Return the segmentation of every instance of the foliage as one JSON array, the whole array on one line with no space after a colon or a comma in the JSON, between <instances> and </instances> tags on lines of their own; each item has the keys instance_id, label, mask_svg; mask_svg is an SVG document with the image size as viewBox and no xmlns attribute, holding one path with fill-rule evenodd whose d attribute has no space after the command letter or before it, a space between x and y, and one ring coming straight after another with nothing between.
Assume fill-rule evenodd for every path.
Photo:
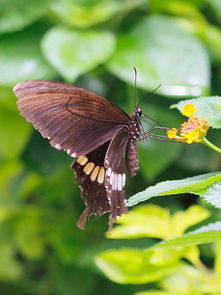
<instances>
[{"instance_id":1,"label":"foliage","mask_svg":"<svg viewBox=\"0 0 221 295\"><path fill-rule=\"evenodd\" d=\"M220 212L221 162L220 157L221 99L219 95L221 90L221 8L219 0L90 0L1 0L0 8L0 181L0 294L50 294L61 295L118 294L155 295L182 294L207 295L221 293L221 238ZM147 200L152 204L129 208L129 213L118 219L118 225L103 238L107 220L105 216L92 218L83 233L75 225L83 206L79 196L78 184L74 183L70 166L71 160L65 153L56 151L19 115L11 88L18 82L31 79L51 79L68 82L98 92L129 113L134 107L133 93L134 77L133 66L138 69L136 101L148 96L142 103L143 112L167 128L178 128L183 119L179 113L188 104L193 104L196 108L195 116L208 120L210 128L207 135L197 144L174 143L154 141L142 142L139 147L140 173L134 178L128 178L126 187L129 207ZM152 93L159 84L163 84L158 90Z\"/></svg>"},{"instance_id":2,"label":"foliage","mask_svg":"<svg viewBox=\"0 0 221 295\"><path fill-rule=\"evenodd\" d=\"M144 192L140 192L132 197L128 200L128 206L132 206L142 201L144 201L152 197L169 195L173 194L192 193L200 195L201 193L205 192L206 189L209 188L215 183L215 184L219 182L221 178L221 174L220 172L216 172L214 173L210 173L180 180L176 180L163 182L156 185L152 187L148 187Z\"/></svg>"},{"instance_id":3,"label":"foliage","mask_svg":"<svg viewBox=\"0 0 221 295\"><path fill-rule=\"evenodd\" d=\"M195 294L196 290L200 295L207 291L210 294L219 294L221 287L220 274L215 270L209 274L209 270L200 262L198 245L204 243L217 242L219 246L221 231L221 222L212 223L202 227L194 231L184 234L185 230L192 225L208 217L209 212L201 207L196 205L191 206L187 211L177 211L172 217L167 209L163 209L155 205L144 205L137 208L118 219L119 226L106 236L112 239L149 237L162 239L165 241L157 243L153 246L146 249L127 248L115 249L108 249L98 254L95 261L98 267L112 280L118 283L142 284L161 281L158 284L167 295L167 291L173 294ZM215 259L220 259L216 251ZM181 258L185 258L188 262L182 261ZM152 291L147 291L146 294L151 294ZM184 287L180 282L185 281Z\"/></svg>"}]
</instances>

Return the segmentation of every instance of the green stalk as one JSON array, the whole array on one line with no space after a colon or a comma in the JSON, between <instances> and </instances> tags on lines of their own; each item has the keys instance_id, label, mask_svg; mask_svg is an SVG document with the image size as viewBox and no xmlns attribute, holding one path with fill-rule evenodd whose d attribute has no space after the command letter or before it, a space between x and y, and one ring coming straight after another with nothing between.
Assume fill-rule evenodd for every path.
<instances>
[{"instance_id":1,"label":"green stalk","mask_svg":"<svg viewBox=\"0 0 221 295\"><path fill-rule=\"evenodd\" d=\"M221 155L221 149L216 146L209 141L205 138L203 138L202 143L203 144L207 146L212 149L218 153L220 153Z\"/></svg>"}]
</instances>

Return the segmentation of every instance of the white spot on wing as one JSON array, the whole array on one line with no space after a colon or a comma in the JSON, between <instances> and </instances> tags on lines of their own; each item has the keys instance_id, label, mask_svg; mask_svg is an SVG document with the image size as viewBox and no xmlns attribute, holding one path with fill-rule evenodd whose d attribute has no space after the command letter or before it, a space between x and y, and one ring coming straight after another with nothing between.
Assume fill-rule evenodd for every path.
<instances>
[{"instance_id":1,"label":"white spot on wing","mask_svg":"<svg viewBox=\"0 0 221 295\"><path fill-rule=\"evenodd\" d=\"M122 176L123 175L119 174L118 175L117 187L118 191L121 191L122 189Z\"/></svg>"},{"instance_id":2,"label":"white spot on wing","mask_svg":"<svg viewBox=\"0 0 221 295\"><path fill-rule=\"evenodd\" d=\"M55 148L59 150L61 149L61 145L59 144L55 144Z\"/></svg>"},{"instance_id":3,"label":"white spot on wing","mask_svg":"<svg viewBox=\"0 0 221 295\"><path fill-rule=\"evenodd\" d=\"M13 91L17 91L18 89L21 85L21 83L19 83L15 85L13 89Z\"/></svg>"},{"instance_id":4,"label":"white spot on wing","mask_svg":"<svg viewBox=\"0 0 221 295\"><path fill-rule=\"evenodd\" d=\"M111 176L111 168L108 168L106 171L106 176Z\"/></svg>"},{"instance_id":5,"label":"white spot on wing","mask_svg":"<svg viewBox=\"0 0 221 295\"><path fill-rule=\"evenodd\" d=\"M118 176L120 175L116 174L115 175L114 188L114 190L117 190L118 182Z\"/></svg>"},{"instance_id":6,"label":"white spot on wing","mask_svg":"<svg viewBox=\"0 0 221 295\"><path fill-rule=\"evenodd\" d=\"M110 185L112 185L114 178L114 173L112 171L110 178L110 182L109 180Z\"/></svg>"},{"instance_id":7,"label":"white spot on wing","mask_svg":"<svg viewBox=\"0 0 221 295\"><path fill-rule=\"evenodd\" d=\"M114 173L113 174L113 179L112 186L112 190L115 190L116 180L117 175Z\"/></svg>"},{"instance_id":8,"label":"white spot on wing","mask_svg":"<svg viewBox=\"0 0 221 295\"><path fill-rule=\"evenodd\" d=\"M126 186L125 185L126 179L126 174L123 174L122 177L122 187Z\"/></svg>"}]
</instances>

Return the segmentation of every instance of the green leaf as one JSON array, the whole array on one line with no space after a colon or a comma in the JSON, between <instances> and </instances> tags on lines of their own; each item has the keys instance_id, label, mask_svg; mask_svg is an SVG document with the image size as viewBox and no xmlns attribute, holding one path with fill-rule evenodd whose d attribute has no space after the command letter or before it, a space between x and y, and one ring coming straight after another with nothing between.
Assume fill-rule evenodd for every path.
<instances>
[{"instance_id":1,"label":"green leaf","mask_svg":"<svg viewBox=\"0 0 221 295\"><path fill-rule=\"evenodd\" d=\"M210 59L215 62L220 61L221 57L221 52L220 54L221 46L221 31L219 27L207 22L207 20L203 14L199 13L199 10L195 9L195 7L193 7L192 11L189 11L185 14L184 12L184 17L176 18L176 20L177 24L187 32L193 34L203 41L202 42L207 46L210 55ZM173 11L177 8L173 7L172 9ZM179 9L183 8L180 5ZM187 17L187 14L189 14L189 17Z\"/></svg>"},{"instance_id":2,"label":"green leaf","mask_svg":"<svg viewBox=\"0 0 221 295\"><path fill-rule=\"evenodd\" d=\"M59 258L59 259L65 263L73 263L78 257L79 259L79 254L82 248L82 243L80 238L77 234L77 230L75 226L73 229L74 219L74 217L71 211L71 216L66 216L62 218L59 217L55 218L57 221L57 223L52 225L48 228L47 237L48 242L54 250Z\"/></svg>"},{"instance_id":3,"label":"green leaf","mask_svg":"<svg viewBox=\"0 0 221 295\"><path fill-rule=\"evenodd\" d=\"M138 70L138 76L137 85L146 90L152 91L157 85L162 84L157 92L167 95L172 95L181 96L190 95L197 96L203 93L207 93L210 86L210 72L208 54L200 42L196 38L185 32L180 28L171 17L161 16L152 16L145 19L134 27L132 31L119 37L116 51L108 63L108 67L114 74L128 83L134 84L134 77L131 69L131 65L135 66Z\"/></svg>"},{"instance_id":4,"label":"green leaf","mask_svg":"<svg viewBox=\"0 0 221 295\"><path fill-rule=\"evenodd\" d=\"M38 175L26 171L21 163L16 161L5 161L0 164L0 205L9 204L13 206L20 204L26 197L30 197L30 195L33 191L39 184L40 179Z\"/></svg>"},{"instance_id":5,"label":"green leaf","mask_svg":"<svg viewBox=\"0 0 221 295\"><path fill-rule=\"evenodd\" d=\"M104 251L98 254L95 259L96 264L109 279L119 283L142 283L151 282L162 279L164 277L177 272L177 267L181 267L185 264L180 264L180 258L185 258L194 263L199 263L199 252L195 245L219 241L221 238L221 221L203 226L196 230L181 236L158 243L151 247L145 250L134 249L130 248L123 248L115 250L111 249ZM173 223L170 227L176 227L175 223L178 217L187 219L190 215L194 216L194 211L198 214L196 211L201 208L198 206L193 206L189 212L183 212L183 216L175 214L172 218ZM139 215L129 216L129 220L132 217L134 222L136 217L139 224ZM198 216L198 221L203 219L207 216ZM188 223L193 225L197 220L196 219ZM158 227L163 225L158 223ZM147 227L149 223L145 223ZM131 227L131 234L133 230ZM141 207L142 209L146 207Z\"/></svg>"},{"instance_id":6,"label":"green leaf","mask_svg":"<svg viewBox=\"0 0 221 295\"><path fill-rule=\"evenodd\" d=\"M171 295L171 293L164 291L144 291L140 292L137 292L133 295Z\"/></svg>"},{"instance_id":7,"label":"green leaf","mask_svg":"<svg viewBox=\"0 0 221 295\"><path fill-rule=\"evenodd\" d=\"M193 205L184 211L178 211L172 216L172 220L171 225L174 231L174 236L178 236L184 233L187 228L202 221L210 216L210 214L208 210L200 206L196 205Z\"/></svg>"},{"instance_id":8,"label":"green leaf","mask_svg":"<svg viewBox=\"0 0 221 295\"><path fill-rule=\"evenodd\" d=\"M216 15L218 19L220 24L221 24L221 2L218 0L207 0L210 4L213 9L213 10Z\"/></svg>"},{"instance_id":9,"label":"green leaf","mask_svg":"<svg viewBox=\"0 0 221 295\"><path fill-rule=\"evenodd\" d=\"M144 283L157 281L168 275L173 272L177 264L177 256L176 258L172 255L169 260L161 261L166 263L159 266L154 259L152 260L157 253L154 251L147 253L143 250L128 248L122 248L117 250L107 250L100 253L95 258L95 262L98 268L111 280L118 283L125 284L140 284ZM166 254L165 250L164 252L165 256Z\"/></svg>"},{"instance_id":10,"label":"green leaf","mask_svg":"<svg viewBox=\"0 0 221 295\"><path fill-rule=\"evenodd\" d=\"M192 247L185 248L178 247L180 248L162 249L156 248L158 249L151 248L146 250L142 250L130 248L110 249L102 252L98 254L95 258L95 262L98 268L110 279L115 282L125 284L139 284L151 282L158 281L171 274L177 271L178 268L183 265L180 261L180 258L185 257L187 252L192 251Z\"/></svg>"},{"instance_id":11,"label":"green leaf","mask_svg":"<svg viewBox=\"0 0 221 295\"><path fill-rule=\"evenodd\" d=\"M0 196L1 194L0 202L2 202L7 199L10 198L11 192L11 185L13 182L13 180L17 178L22 172L22 167L21 163L14 161L6 162L8 163L3 162L0 166Z\"/></svg>"},{"instance_id":12,"label":"green leaf","mask_svg":"<svg viewBox=\"0 0 221 295\"><path fill-rule=\"evenodd\" d=\"M1 136L0 151L0 157L7 159L14 159L18 157L23 150L27 143L29 139L31 131L31 127L19 114L17 109L15 99L11 92L8 96L3 99L0 98L0 132Z\"/></svg>"},{"instance_id":13,"label":"green leaf","mask_svg":"<svg viewBox=\"0 0 221 295\"><path fill-rule=\"evenodd\" d=\"M15 239L16 245L21 252L26 258L31 259L38 259L43 256L44 248L44 242L42 232L42 213L34 208L28 208L27 210L23 210L20 212L21 214L18 219L16 223L15 234Z\"/></svg>"},{"instance_id":14,"label":"green leaf","mask_svg":"<svg viewBox=\"0 0 221 295\"><path fill-rule=\"evenodd\" d=\"M148 180L153 180L158 174L163 172L168 166L170 164L178 158L184 146L180 144L174 144L165 142L157 140L152 140L150 141L144 141L139 144L139 153L140 167L143 174ZM161 121L160 122L162 126L175 126L179 124L178 116L174 116L171 111L166 110L158 106L154 106L149 104L142 107L144 113L148 114L149 118L153 118L157 121ZM162 150L165 152L162 155ZM165 135L165 133L162 134Z\"/></svg>"},{"instance_id":15,"label":"green leaf","mask_svg":"<svg viewBox=\"0 0 221 295\"><path fill-rule=\"evenodd\" d=\"M127 1L107 0L80 1L64 0L56 0L51 3L51 9L55 14L55 15L59 17L61 21L69 26L77 27L81 28L85 28L107 20L111 17L120 12L126 13L145 2L145 0L132 0Z\"/></svg>"},{"instance_id":16,"label":"green leaf","mask_svg":"<svg viewBox=\"0 0 221 295\"><path fill-rule=\"evenodd\" d=\"M185 258L194 265L196 265L200 263L201 263L200 258L200 251L198 246L194 245L193 246L185 247L184 250L185 248L184 257Z\"/></svg>"},{"instance_id":17,"label":"green leaf","mask_svg":"<svg viewBox=\"0 0 221 295\"><path fill-rule=\"evenodd\" d=\"M43 39L42 44L42 48L45 55L48 60L67 81L72 82L80 75L94 68L100 64L106 61L106 60L114 50L115 41L114 37L111 33L103 31L82 31L72 30L62 27L54 27L46 33Z\"/></svg>"},{"instance_id":18,"label":"green leaf","mask_svg":"<svg viewBox=\"0 0 221 295\"><path fill-rule=\"evenodd\" d=\"M3 73L0 78L0 85L12 87L15 84L20 81L32 79L49 79L53 77L55 73L53 69L48 65L42 55L39 44L41 37L40 29L39 31L33 29L9 35L5 35L1 37L0 44L0 72Z\"/></svg>"},{"instance_id":19,"label":"green leaf","mask_svg":"<svg viewBox=\"0 0 221 295\"><path fill-rule=\"evenodd\" d=\"M134 238L149 237L165 239L169 239L183 234L186 229L190 226L195 224L205 219L209 216L209 211L197 205L190 206L187 210L183 211L178 211L173 215L170 214L168 210L155 205L145 205L134 208L126 214L124 214L117 219L117 223L121 225L114 227L110 233L107 233L107 237L111 239Z\"/></svg>"},{"instance_id":20,"label":"green leaf","mask_svg":"<svg viewBox=\"0 0 221 295\"><path fill-rule=\"evenodd\" d=\"M47 11L49 0L9 0L11 1L5 0L1 0L0 5L0 33L11 32L17 31L22 29L35 21L39 18L43 16Z\"/></svg>"},{"instance_id":21,"label":"green leaf","mask_svg":"<svg viewBox=\"0 0 221 295\"><path fill-rule=\"evenodd\" d=\"M202 198L214 206L218 208L221 208L221 201L220 197L221 187L221 181L220 181L211 185L206 191L199 195L202 197Z\"/></svg>"},{"instance_id":22,"label":"green leaf","mask_svg":"<svg viewBox=\"0 0 221 295\"><path fill-rule=\"evenodd\" d=\"M209 275L207 269L201 270L186 264L181 266L182 267L177 268L176 272L175 272L166 278L161 282L161 287L162 287L171 294L182 295L194 295L219 294L221 290L220 289L220 285L214 277Z\"/></svg>"},{"instance_id":23,"label":"green leaf","mask_svg":"<svg viewBox=\"0 0 221 295\"><path fill-rule=\"evenodd\" d=\"M151 1L151 10L157 13L164 13L179 16L175 18L178 25L186 31L198 37L207 47L209 51L211 59L216 61L221 59L221 31L219 27L207 22L207 16L203 14L200 8L203 8L202 2L207 5L209 0L201 1L202 0L196 1L191 0L189 1L165 0L159 0L157 1ZM220 5L217 5L216 13L218 14L220 11ZM216 0L211 0L214 4ZM215 21L212 22L215 23Z\"/></svg>"},{"instance_id":24,"label":"green leaf","mask_svg":"<svg viewBox=\"0 0 221 295\"><path fill-rule=\"evenodd\" d=\"M21 278L22 274L22 268L21 266L15 258L14 253L14 248L12 244L8 242L5 242L1 241L0 246L0 266L1 264L0 273L0 279L4 281L10 280L9 281L13 280L17 280Z\"/></svg>"},{"instance_id":25,"label":"green leaf","mask_svg":"<svg viewBox=\"0 0 221 295\"><path fill-rule=\"evenodd\" d=\"M216 96L214 97L203 97L195 99L183 100L178 103L178 104L172 106L178 108L180 112L182 112L185 105L189 104L193 104L195 105L197 109L194 114L194 115L199 117L203 119L207 119L209 122L209 126L213 127L214 128L221 128L221 97Z\"/></svg>"},{"instance_id":26,"label":"green leaf","mask_svg":"<svg viewBox=\"0 0 221 295\"><path fill-rule=\"evenodd\" d=\"M166 181L159 183L154 186L149 187L144 191L138 193L128 199L127 206L133 206L140 202L142 202L153 197L171 195L175 194L188 193L192 193L200 195L211 185L221 180L221 172L215 172L213 173L209 173L183 179L179 180Z\"/></svg>"},{"instance_id":27,"label":"green leaf","mask_svg":"<svg viewBox=\"0 0 221 295\"><path fill-rule=\"evenodd\" d=\"M204 41L208 48L209 49L212 61L217 62L221 60L221 31L219 27L209 24L206 26L207 25L203 26L199 25L199 29L198 36Z\"/></svg>"},{"instance_id":28,"label":"green leaf","mask_svg":"<svg viewBox=\"0 0 221 295\"><path fill-rule=\"evenodd\" d=\"M217 222L208 224L208 225L200 227L200 228L194 231L188 233L183 236L179 237L166 241L164 241L153 246L152 248L158 248L179 247L184 247L193 245L197 245L207 243L211 243L215 242L220 241L221 237L221 222Z\"/></svg>"},{"instance_id":29,"label":"green leaf","mask_svg":"<svg viewBox=\"0 0 221 295\"><path fill-rule=\"evenodd\" d=\"M117 223L121 225L115 226L112 231L107 233L107 237L111 239L131 238L150 237L165 239L171 236L171 228L170 224L171 218L170 214L168 210L155 205L145 205L139 206L134 208L126 214L123 215L117 219Z\"/></svg>"},{"instance_id":30,"label":"green leaf","mask_svg":"<svg viewBox=\"0 0 221 295\"><path fill-rule=\"evenodd\" d=\"M123 248L115 250L107 250L100 253L96 256L95 261L96 264L108 278L118 283L134 283L132 284L151 282L159 280L173 273L177 272L177 267L181 267L184 265L179 263L180 257L185 257L192 260L192 261L197 260L198 252L193 252L191 247L190 249L192 253L189 255L187 247L200 244L220 241L221 237L221 222L215 222L217 223L212 223L184 235L170 240L161 242L145 250L141 250L129 248Z\"/></svg>"},{"instance_id":31,"label":"green leaf","mask_svg":"<svg viewBox=\"0 0 221 295\"><path fill-rule=\"evenodd\" d=\"M169 266L170 265L174 264L174 265L178 263L181 257L183 258L187 258L189 252L191 252L192 256L198 257L198 252L197 252L193 250L197 247L193 246L188 246L190 247L186 247L168 248L155 248L153 247L144 251L144 259L148 260L149 263L156 266L161 267Z\"/></svg>"},{"instance_id":32,"label":"green leaf","mask_svg":"<svg viewBox=\"0 0 221 295\"><path fill-rule=\"evenodd\" d=\"M214 246L215 250L214 248L215 252L215 257L214 270L216 274L220 277L221 277L221 241L220 239L217 243L216 242Z\"/></svg>"},{"instance_id":33,"label":"green leaf","mask_svg":"<svg viewBox=\"0 0 221 295\"><path fill-rule=\"evenodd\" d=\"M49 285L53 286L53 290L55 290L55 294L62 295L68 295L72 294L77 295L88 295L90 291L88 290L96 290L98 277L97 277L91 272L76 266L77 265L69 264L70 265L64 264L57 262L57 264L55 259L47 265L53 268L49 272L50 279L49 280ZM38 293L41 294L43 293Z\"/></svg>"},{"instance_id":34,"label":"green leaf","mask_svg":"<svg viewBox=\"0 0 221 295\"><path fill-rule=\"evenodd\" d=\"M193 16L195 11L193 11L195 8L196 12L199 5L202 4L202 0L186 0L184 3L183 1L181 2L178 0L162 0L154 1L156 0L151 0L150 5L151 5L151 9L155 12L168 12L176 14L183 14Z\"/></svg>"}]
</instances>

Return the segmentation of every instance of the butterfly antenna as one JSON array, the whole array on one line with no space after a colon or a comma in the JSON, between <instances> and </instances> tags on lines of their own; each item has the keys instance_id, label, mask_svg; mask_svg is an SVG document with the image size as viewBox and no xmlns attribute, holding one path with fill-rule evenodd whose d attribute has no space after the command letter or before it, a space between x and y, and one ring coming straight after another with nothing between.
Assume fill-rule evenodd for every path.
<instances>
[{"instance_id":1,"label":"butterfly antenna","mask_svg":"<svg viewBox=\"0 0 221 295\"><path fill-rule=\"evenodd\" d=\"M159 84L150 94L152 94L158 90L162 85L163 84ZM138 104L137 107L141 105L146 98L145 96Z\"/></svg>"},{"instance_id":2,"label":"butterfly antenna","mask_svg":"<svg viewBox=\"0 0 221 295\"><path fill-rule=\"evenodd\" d=\"M146 118L156 123L160 126L162 126L158 121L150 117L145 114L143 114L145 118Z\"/></svg>"},{"instance_id":3,"label":"butterfly antenna","mask_svg":"<svg viewBox=\"0 0 221 295\"><path fill-rule=\"evenodd\" d=\"M136 102L137 90L137 69L134 67L133 66L134 72L134 89L133 98L134 106L136 106Z\"/></svg>"}]
</instances>

